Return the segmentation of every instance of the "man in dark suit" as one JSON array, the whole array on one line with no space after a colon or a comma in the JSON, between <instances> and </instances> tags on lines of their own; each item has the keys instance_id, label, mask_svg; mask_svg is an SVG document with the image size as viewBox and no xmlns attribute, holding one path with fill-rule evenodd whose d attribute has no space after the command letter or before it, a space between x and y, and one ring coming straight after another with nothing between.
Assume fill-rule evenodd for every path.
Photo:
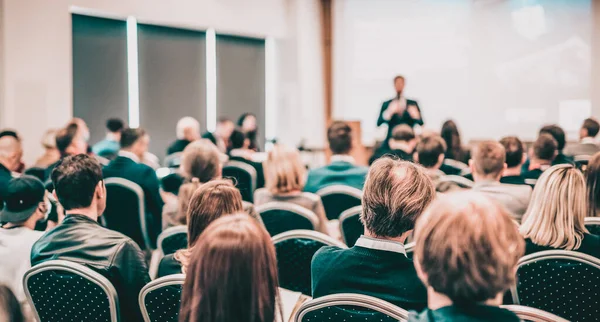
<instances>
[{"instance_id":1,"label":"man in dark suit","mask_svg":"<svg viewBox=\"0 0 600 322\"><path fill-rule=\"evenodd\" d=\"M246 133L236 130L234 130L231 135L230 142L231 140L231 149L229 152L229 160L233 161L237 161L245 163L251 166L256 170L257 178L257 184L256 189L264 187L264 177L263 164L259 162L252 161L252 155L256 152L250 148L250 139Z\"/></svg>"},{"instance_id":2,"label":"man in dark suit","mask_svg":"<svg viewBox=\"0 0 600 322\"><path fill-rule=\"evenodd\" d=\"M167 150L167 155L182 152L189 143L199 139L200 137L200 125L198 121L192 117L184 117L179 120L176 126L176 132L177 140L170 145Z\"/></svg>"},{"instance_id":3,"label":"man in dark suit","mask_svg":"<svg viewBox=\"0 0 600 322\"><path fill-rule=\"evenodd\" d=\"M435 196L435 190L431 181L421 167L410 162L385 157L376 161L371 167L366 181L362 201L363 211L359 217L365 228L364 233L351 249L343 249L333 246L321 248L314 256L311 263L312 285L312 294L314 298L341 293L356 293L376 297L408 310L422 310L427 304L426 289L418 279L412 260L407 257L404 243L413 230L415 222Z\"/></svg>"},{"instance_id":4,"label":"man in dark suit","mask_svg":"<svg viewBox=\"0 0 600 322\"><path fill-rule=\"evenodd\" d=\"M230 146L230 139L231 135L235 128L235 124L230 119L226 118L220 118L217 123L216 128L214 132L207 132L201 137L209 140L218 147L221 153L227 153L231 147Z\"/></svg>"},{"instance_id":5,"label":"man in dark suit","mask_svg":"<svg viewBox=\"0 0 600 322\"><path fill-rule=\"evenodd\" d=\"M322 188L332 185L344 185L356 188L362 190L368 169L367 167L355 165L355 161L353 157L349 155L353 147L352 138L352 130L345 122L335 121L329 128L327 134L330 149L332 153L331 162L328 166L315 169L309 171L307 180L303 191L315 193Z\"/></svg>"},{"instance_id":6,"label":"man in dark suit","mask_svg":"<svg viewBox=\"0 0 600 322\"><path fill-rule=\"evenodd\" d=\"M122 130L120 141L121 150L119 151L118 156L103 169L104 178L117 177L126 179L139 185L143 190L145 198L145 208L147 212L147 221L151 238L155 240L161 229L161 222L163 202L159 189L159 181L154 170L141 162L144 154L148 149L149 137L143 129L134 128Z\"/></svg>"},{"instance_id":7,"label":"man in dark suit","mask_svg":"<svg viewBox=\"0 0 600 322\"><path fill-rule=\"evenodd\" d=\"M414 130L409 126L405 124L397 125L393 130L392 135L389 141L388 147L383 146L378 149L369 160L369 165L385 155L392 155L397 157L400 159L408 161L413 161L412 154L413 153L417 142L415 137Z\"/></svg>"},{"instance_id":8,"label":"man in dark suit","mask_svg":"<svg viewBox=\"0 0 600 322\"><path fill-rule=\"evenodd\" d=\"M536 140L530 150L530 164L527 172L523 173L523 177L527 179L533 179L537 180L546 169L550 168L557 154L557 150L558 144L552 136L548 134L541 134Z\"/></svg>"},{"instance_id":9,"label":"man in dark suit","mask_svg":"<svg viewBox=\"0 0 600 322\"><path fill-rule=\"evenodd\" d=\"M397 125L406 124L411 127L413 127L417 124L422 126L424 124L419 106L417 102L418 101L406 99L403 94L405 84L405 80L403 76L396 76L394 79L394 85L397 95L392 99L383 102L377 123L377 127L384 124L388 124L388 132L384 144L385 146L392 135L393 130Z\"/></svg>"}]
</instances>

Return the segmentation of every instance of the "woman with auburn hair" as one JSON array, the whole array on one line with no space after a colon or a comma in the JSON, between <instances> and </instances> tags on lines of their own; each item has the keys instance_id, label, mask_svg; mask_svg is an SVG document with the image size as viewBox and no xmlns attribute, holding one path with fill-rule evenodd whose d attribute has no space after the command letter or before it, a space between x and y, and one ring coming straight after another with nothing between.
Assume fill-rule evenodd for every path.
<instances>
[{"instance_id":1,"label":"woman with auburn hair","mask_svg":"<svg viewBox=\"0 0 600 322\"><path fill-rule=\"evenodd\" d=\"M258 322L267 322L282 321L282 311L278 303L278 280L276 254L271 238L266 230L245 214L237 214L216 219L199 237L191 253L190 262L183 287L179 322L227 322L231 321Z\"/></svg>"},{"instance_id":2,"label":"woman with auburn hair","mask_svg":"<svg viewBox=\"0 0 600 322\"><path fill-rule=\"evenodd\" d=\"M228 180L214 180L207 183L200 185L190 198L186 218L188 229L188 248L166 256L160 261L158 272L158 277L174 274L185 273L189 260L190 255L198 238L210 223L222 216L243 211L241 195L238 189Z\"/></svg>"},{"instance_id":3,"label":"woman with auburn hair","mask_svg":"<svg viewBox=\"0 0 600 322\"><path fill-rule=\"evenodd\" d=\"M580 171L570 164L560 164L552 167L545 171L536 183L529 206L523 218L520 231L526 240L526 255L539 251L556 249L577 251L600 258L600 236L590 235L585 227L584 222L587 212L586 188L584 178Z\"/></svg>"},{"instance_id":4,"label":"woman with auburn hair","mask_svg":"<svg viewBox=\"0 0 600 322\"><path fill-rule=\"evenodd\" d=\"M453 120L448 120L443 123L441 130L440 135L445 142L447 148L445 154L445 158L454 160L462 162L467 164L470 157L469 151L465 149L462 145L460 134L458 128L456 124Z\"/></svg>"},{"instance_id":5,"label":"woman with auburn hair","mask_svg":"<svg viewBox=\"0 0 600 322\"><path fill-rule=\"evenodd\" d=\"M592 156L588 163L586 171L586 182L587 192L588 206L587 217L600 217L600 151Z\"/></svg>"},{"instance_id":6,"label":"woman with auburn hair","mask_svg":"<svg viewBox=\"0 0 600 322\"><path fill-rule=\"evenodd\" d=\"M318 195L307 192L303 192L306 178L306 169L301 160L300 155L298 150L287 146L278 144L269 152L266 162L264 163L265 183L265 187L255 191L254 200L256 206L270 202L286 202L296 204L309 210L315 213L319 219L319 224L316 228L319 232L327 233L327 219L321 199Z\"/></svg>"}]
</instances>

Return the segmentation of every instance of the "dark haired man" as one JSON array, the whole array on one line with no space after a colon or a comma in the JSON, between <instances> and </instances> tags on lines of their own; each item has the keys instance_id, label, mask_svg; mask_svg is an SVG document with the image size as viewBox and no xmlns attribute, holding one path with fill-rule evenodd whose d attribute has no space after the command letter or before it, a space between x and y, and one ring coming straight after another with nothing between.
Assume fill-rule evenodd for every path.
<instances>
[{"instance_id":1,"label":"dark haired man","mask_svg":"<svg viewBox=\"0 0 600 322\"><path fill-rule=\"evenodd\" d=\"M119 142L120 140L121 132L124 128L124 124L122 120L117 118L112 118L107 120L106 124L107 132L105 139L95 144L92 149L93 153L102 157L109 159L114 159L116 156L120 148Z\"/></svg>"},{"instance_id":2,"label":"dark haired man","mask_svg":"<svg viewBox=\"0 0 600 322\"><path fill-rule=\"evenodd\" d=\"M548 134L541 134L536 140L530 150L530 160L529 171L523 173L523 178L537 180L546 169L550 168L557 154L557 150L558 144L552 136Z\"/></svg>"},{"instance_id":3,"label":"dark haired man","mask_svg":"<svg viewBox=\"0 0 600 322\"><path fill-rule=\"evenodd\" d=\"M526 158L526 154L524 150L524 146L520 139L513 136L505 137L500 140L500 144L505 148L505 156L506 170L505 168L499 182L506 184L515 184L522 185L526 184L525 179L521 174L523 164Z\"/></svg>"},{"instance_id":4,"label":"dark haired man","mask_svg":"<svg viewBox=\"0 0 600 322\"><path fill-rule=\"evenodd\" d=\"M141 288L150 281L143 253L135 242L121 233L104 228L97 221L106 207L106 190L102 177L102 168L94 158L84 154L64 157L53 170L51 178L55 188L54 195L65 210L65 218L60 224L40 238L33 246L31 254L31 264L34 266L48 260L67 260L86 266L105 276L114 286L118 294L121 320L126 321L143 321L137 300Z\"/></svg>"},{"instance_id":5,"label":"dark haired man","mask_svg":"<svg viewBox=\"0 0 600 322\"><path fill-rule=\"evenodd\" d=\"M328 129L327 136L330 149L332 153L331 162L329 165L309 171L304 191L314 193L323 188L332 185L344 185L363 190L362 189L368 169L367 167L359 166L355 165L355 160L350 154L353 148L352 137L352 131L349 125L341 121L337 121L332 123Z\"/></svg>"},{"instance_id":6,"label":"dark haired man","mask_svg":"<svg viewBox=\"0 0 600 322\"><path fill-rule=\"evenodd\" d=\"M583 155L590 156L600 151L600 148L595 140L595 138L600 131L600 124L595 119L589 118L585 119L579 132L580 142L576 144L569 145L565 151L565 154L573 156Z\"/></svg>"},{"instance_id":7,"label":"dark haired man","mask_svg":"<svg viewBox=\"0 0 600 322\"><path fill-rule=\"evenodd\" d=\"M82 129L77 122L71 122L65 127L57 131L55 139L57 148L60 154L61 158L71 155L84 154L88 153L88 145L85 136L85 129ZM58 162L56 162L48 167L45 172L45 180L49 179L54 168Z\"/></svg>"},{"instance_id":8,"label":"dark haired man","mask_svg":"<svg viewBox=\"0 0 600 322\"><path fill-rule=\"evenodd\" d=\"M406 124L411 127L418 125L424 125L423 121L418 103L414 100L406 99L403 93L405 85L405 78L399 75L394 78L394 87L397 95L392 99L385 101L382 105L377 123L377 127L384 124L388 124L388 130L386 138L384 142L384 146L387 146L387 141L391 138L393 130L397 125Z\"/></svg>"},{"instance_id":9,"label":"dark haired man","mask_svg":"<svg viewBox=\"0 0 600 322\"><path fill-rule=\"evenodd\" d=\"M369 160L369 164L371 164L378 159L385 155L392 155L400 159L408 161L413 161L412 154L417 143L413 128L405 124L402 124L397 126L393 129L391 138L389 140L387 149L384 145L378 149Z\"/></svg>"}]
</instances>

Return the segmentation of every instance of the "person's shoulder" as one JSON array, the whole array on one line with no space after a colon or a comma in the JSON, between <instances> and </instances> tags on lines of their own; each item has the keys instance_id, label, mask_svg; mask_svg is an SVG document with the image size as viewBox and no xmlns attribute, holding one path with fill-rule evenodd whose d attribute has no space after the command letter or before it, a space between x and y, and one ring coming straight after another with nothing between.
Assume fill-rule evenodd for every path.
<instances>
[{"instance_id":1,"label":"person's shoulder","mask_svg":"<svg viewBox=\"0 0 600 322\"><path fill-rule=\"evenodd\" d=\"M300 196L306 199L312 201L310 202L316 203L321 202L321 197L318 195L314 193L310 192L302 192Z\"/></svg>"},{"instance_id":2,"label":"person's shoulder","mask_svg":"<svg viewBox=\"0 0 600 322\"><path fill-rule=\"evenodd\" d=\"M320 265L325 264L342 256L351 251L351 249L343 249L339 247L335 246L326 246L320 248L314 255L312 261L313 265Z\"/></svg>"}]
</instances>

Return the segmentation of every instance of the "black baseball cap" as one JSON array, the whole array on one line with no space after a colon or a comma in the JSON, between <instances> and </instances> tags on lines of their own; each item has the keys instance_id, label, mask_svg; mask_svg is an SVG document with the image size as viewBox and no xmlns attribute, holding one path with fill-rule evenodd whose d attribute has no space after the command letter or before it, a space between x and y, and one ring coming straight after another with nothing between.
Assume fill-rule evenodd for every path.
<instances>
[{"instance_id":1,"label":"black baseball cap","mask_svg":"<svg viewBox=\"0 0 600 322\"><path fill-rule=\"evenodd\" d=\"M45 190L44 184L40 180L33 176L28 175L24 175L20 177L11 179L4 191L2 198L4 201L4 207L0 213L0 222L21 222L26 220L34 214L38 207L40 202L44 202Z\"/></svg>"}]
</instances>

